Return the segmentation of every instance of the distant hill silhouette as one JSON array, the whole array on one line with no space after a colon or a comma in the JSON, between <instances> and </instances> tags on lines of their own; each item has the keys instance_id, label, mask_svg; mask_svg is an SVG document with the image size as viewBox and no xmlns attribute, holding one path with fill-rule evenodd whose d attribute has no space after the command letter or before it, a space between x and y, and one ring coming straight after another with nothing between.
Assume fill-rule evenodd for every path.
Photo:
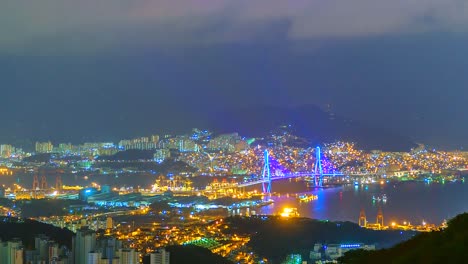
<instances>
[{"instance_id":1,"label":"distant hill silhouette","mask_svg":"<svg viewBox=\"0 0 468 264\"><path fill-rule=\"evenodd\" d=\"M356 142L364 149L378 149L394 151L406 151L415 146L412 140L406 137L398 135L387 128L383 128L326 112L313 105L294 107L260 106L223 109L214 107L210 105L198 104L194 105L183 105L183 107L171 107L164 111L158 112L154 120L152 114L154 110L148 105L143 105L127 115L112 114L106 117L104 125L100 120L84 123L71 119L47 121L36 124L25 124L25 128L10 135L13 130L8 130L1 135L0 139L28 149L34 149L33 141L38 140L52 140L55 144L61 142L71 142L75 144L98 141L112 141L117 142L122 139L157 134L177 134L188 133L193 128L209 129L216 133L224 133L239 132L242 136L251 137L264 137L270 131L281 125L290 124L294 126L298 136L309 139L314 144L332 141L339 139ZM34 129L41 126L40 130ZM30 140L19 140L25 138Z\"/></svg>"},{"instance_id":2,"label":"distant hill silhouette","mask_svg":"<svg viewBox=\"0 0 468 264\"><path fill-rule=\"evenodd\" d=\"M352 141L357 143L359 147L369 150L377 149L389 151L407 151L417 145L407 137L401 136L386 129L373 126L329 113L322 110L318 106L308 105L296 108L288 108L267 106L263 107L262 106L229 110L218 112L214 115L211 115L210 125L216 132L238 132L242 135L248 136L263 137L268 132L282 125L292 125L295 130L296 135L310 140L313 144L317 144L339 140Z\"/></svg>"}]
</instances>

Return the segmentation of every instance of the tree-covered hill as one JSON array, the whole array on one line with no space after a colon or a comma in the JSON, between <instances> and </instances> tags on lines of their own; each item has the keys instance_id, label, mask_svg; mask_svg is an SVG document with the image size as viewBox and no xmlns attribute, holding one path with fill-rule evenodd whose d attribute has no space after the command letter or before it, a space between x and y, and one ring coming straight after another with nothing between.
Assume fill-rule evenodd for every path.
<instances>
[{"instance_id":1,"label":"tree-covered hill","mask_svg":"<svg viewBox=\"0 0 468 264\"><path fill-rule=\"evenodd\" d=\"M230 217L225 220L229 228L225 232L237 234L248 234L251 238L248 244L257 254L268 259L272 263L281 263L288 254L300 254L308 258L310 250L312 250L315 243L364 243L377 244L379 248L389 247L406 240L414 236L415 232L409 231L398 231L394 230L384 231L377 231L363 228L354 223L348 222L337 222L323 221L306 218L297 218L285 219L280 217L270 216L266 217L262 216L256 217Z\"/></svg>"},{"instance_id":2,"label":"tree-covered hill","mask_svg":"<svg viewBox=\"0 0 468 264\"><path fill-rule=\"evenodd\" d=\"M16 238L20 239L25 247L28 249L34 249L34 237L37 235L46 235L52 240L58 243L58 244L68 246L66 247L71 248L72 240L74 233L67 229L62 229L57 227L32 220L27 219L21 220L14 218L6 217L2 217L0 220L0 239L3 241L7 241Z\"/></svg>"}]
</instances>

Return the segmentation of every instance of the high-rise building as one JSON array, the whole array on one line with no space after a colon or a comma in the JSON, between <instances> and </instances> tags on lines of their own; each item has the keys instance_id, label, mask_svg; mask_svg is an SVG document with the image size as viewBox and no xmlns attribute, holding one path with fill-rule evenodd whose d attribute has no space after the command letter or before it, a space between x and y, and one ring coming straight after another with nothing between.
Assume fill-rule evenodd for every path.
<instances>
[{"instance_id":1,"label":"high-rise building","mask_svg":"<svg viewBox=\"0 0 468 264\"><path fill-rule=\"evenodd\" d=\"M78 230L77 229L76 235L74 238L74 250L73 248L74 254L75 264L88 264L87 260L88 258L88 254L95 251L96 243L96 236L94 231L85 226Z\"/></svg>"},{"instance_id":2,"label":"high-rise building","mask_svg":"<svg viewBox=\"0 0 468 264\"><path fill-rule=\"evenodd\" d=\"M117 251L117 256L120 261L120 264L137 264L139 263L139 259L138 252L137 252L133 249L119 249L118 253Z\"/></svg>"},{"instance_id":3,"label":"high-rise building","mask_svg":"<svg viewBox=\"0 0 468 264\"><path fill-rule=\"evenodd\" d=\"M119 150L115 147L101 147L100 149L99 147L97 154L101 156L110 156L116 154L118 151Z\"/></svg>"},{"instance_id":4,"label":"high-rise building","mask_svg":"<svg viewBox=\"0 0 468 264\"><path fill-rule=\"evenodd\" d=\"M48 251L49 238L44 235L39 235L35 237L35 244L36 256L37 256L39 261L44 261L48 262L49 258Z\"/></svg>"},{"instance_id":5,"label":"high-rise building","mask_svg":"<svg viewBox=\"0 0 468 264\"><path fill-rule=\"evenodd\" d=\"M36 153L51 153L53 150L53 146L51 142L49 141L47 142L36 142L35 147Z\"/></svg>"},{"instance_id":6,"label":"high-rise building","mask_svg":"<svg viewBox=\"0 0 468 264\"><path fill-rule=\"evenodd\" d=\"M207 148L208 150L213 151L219 151L234 152L236 149L236 144L240 142L242 140L238 133L232 133L230 134L224 134L217 137L213 139L208 143Z\"/></svg>"},{"instance_id":7,"label":"high-rise building","mask_svg":"<svg viewBox=\"0 0 468 264\"><path fill-rule=\"evenodd\" d=\"M122 242L113 237L109 237L109 238L102 239L98 241L97 246L97 250L101 252L102 252L102 257L108 259L114 259L117 255L117 251L122 248Z\"/></svg>"},{"instance_id":8,"label":"high-rise building","mask_svg":"<svg viewBox=\"0 0 468 264\"><path fill-rule=\"evenodd\" d=\"M150 254L150 264L169 264L170 262L170 253L163 248L156 250L156 252Z\"/></svg>"},{"instance_id":9,"label":"high-rise building","mask_svg":"<svg viewBox=\"0 0 468 264\"><path fill-rule=\"evenodd\" d=\"M87 254L87 258L86 263L89 264L100 264L101 258L102 258L102 254L100 252L96 252L92 251Z\"/></svg>"},{"instance_id":10,"label":"high-rise building","mask_svg":"<svg viewBox=\"0 0 468 264\"><path fill-rule=\"evenodd\" d=\"M73 145L70 143L60 143L58 148L58 152L65 154L67 154L71 152L73 148Z\"/></svg>"},{"instance_id":11,"label":"high-rise building","mask_svg":"<svg viewBox=\"0 0 468 264\"><path fill-rule=\"evenodd\" d=\"M177 143L179 151L182 152L197 152L199 151L198 146L193 140L186 138L180 138L179 140L178 138L178 143Z\"/></svg>"},{"instance_id":12,"label":"high-rise building","mask_svg":"<svg viewBox=\"0 0 468 264\"><path fill-rule=\"evenodd\" d=\"M5 264L23 264L23 249L22 244L20 240L12 240L14 241L2 242L0 244L0 263Z\"/></svg>"},{"instance_id":13,"label":"high-rise building","mask_svg":"<svg viewBox=\"0 0 468 264\"><path fill-rule=\"evenodd\" d=\"M4 158L7 158L11 156L14 151L14 147L10 145L5 144L1 144L3 145L0 145L0 156Z\"/></svg>"},{"instance_id":14,"label":"high-rise building","mask_svg":"<svg viewBox=\"0 0 468 264\"><path fill-rule=\"evenodd\" d=\"M149 137L144 137L127 140L121 140L119 143L119 148L126 150L134 149L143 150L148 150L155 149L157 146L158 141L153 141L153 139L155 140L157 139L159 142L159 136L156 137L156 135L151 137L151 142Z\"/></svg>"},{"instance_id":15,"label":"high-rise building","mask_svg":"<svg viewBox=\"0 0 468 264\"><path fill-rule=\"evenodd\" d=\"M154 154L153 156L155 161L159 163L163 162L166 159L170 157L170 150L168 149L156 149Z\"/></svg>"},{"instance_id":16,"label":"high-rise building","mask_svg":"<svg viewBox=\"0 0 468 264\"><path fill-rule=\"evenodd\" d=\"M159 135L152 135L151 138L151 142L156 143L160 142L159 141Z\"/></svg>"},{"instance_id":17,"label":"high-rise building","mask_svg":"<svg viewBox=\"0 0 468 264\"><path fill-rule=\"evenodd\" d=\"M43 263L56 264L69 263L67 255L70 253L66 247L59 247L59 245L53 241L50 240L47 236L43 235L38 235L34 237L34 242L35 250L26 250L24 256L24 263Z\"/></svg>"},{"instance_id":18,"label":"high-rise building","mask_svg":"<svg viewBox=\"0 0 468 264\"><path fill-rule=\"evenodd\" d=\"M106 229L113 229L113 221L111 217L107 217L106 222Z\"/></svg>"}]
</instances>

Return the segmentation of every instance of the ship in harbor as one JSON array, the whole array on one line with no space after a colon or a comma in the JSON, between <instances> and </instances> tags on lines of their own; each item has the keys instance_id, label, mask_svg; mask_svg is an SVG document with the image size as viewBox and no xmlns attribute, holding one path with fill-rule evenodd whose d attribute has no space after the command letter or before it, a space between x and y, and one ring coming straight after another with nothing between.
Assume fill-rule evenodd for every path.
<instances>
[{"instance_id":1,"label":"ship in harbor","mask_svg":"<svg viewBox=\"0 0 468 264\"><path fill-rule=\"evenodd\" d=\"M386 203L387 201L387 196L386 194L382 194L384 195L372 196L372 201L375 202L381 202Z\"/></svg>"},{"instance_id":2,"label":"ship in harbor","mask_svg":"<svg viewBox=\"0 0 468 264\"><path fill-rule=\"evenodd\" d=\"M313 201L318 199L318 195L310 194L300 194L302 195L298 195L297 198L299 202L308 202Z\"/></svg>"}]
</instances>

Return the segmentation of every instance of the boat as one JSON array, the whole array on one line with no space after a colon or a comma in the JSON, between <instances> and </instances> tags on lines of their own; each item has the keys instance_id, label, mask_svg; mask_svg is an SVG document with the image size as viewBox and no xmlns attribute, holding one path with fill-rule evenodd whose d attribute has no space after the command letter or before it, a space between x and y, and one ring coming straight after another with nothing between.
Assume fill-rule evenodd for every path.
<instances>
[{"instance_id":1,"label":"boat","mask_svg":"<svg viewBox=\"0 0 468 264\"><path fill-rule=\"evenodd\" d=\"M300 201L298 202L309 202L315 200L319 199L318 198L318 195L310 194L303 194L301 195L300 195L296 198Z\"/></svg>"},{"instance_id":2,"label":"boat","mask_svg":"<svg viewBox=\"0 0 468 264\"><path fill-rule=\"evenodd\" d=\"M386 194L383 194L382 199L382 200L385 204L387 202L387 198Z\"/></svg>"},{"instance_id":3,"label":"boat","mask_svg":"<svg viewBox=\"0 0 468 264\"><path fill-rule=\"evenodd\" d=\"M384 194L380 196L372 196L373 203L374 202L381 202L385 203L387 202L387 198L386 194Z\"/></svg>"}]
</instances>

